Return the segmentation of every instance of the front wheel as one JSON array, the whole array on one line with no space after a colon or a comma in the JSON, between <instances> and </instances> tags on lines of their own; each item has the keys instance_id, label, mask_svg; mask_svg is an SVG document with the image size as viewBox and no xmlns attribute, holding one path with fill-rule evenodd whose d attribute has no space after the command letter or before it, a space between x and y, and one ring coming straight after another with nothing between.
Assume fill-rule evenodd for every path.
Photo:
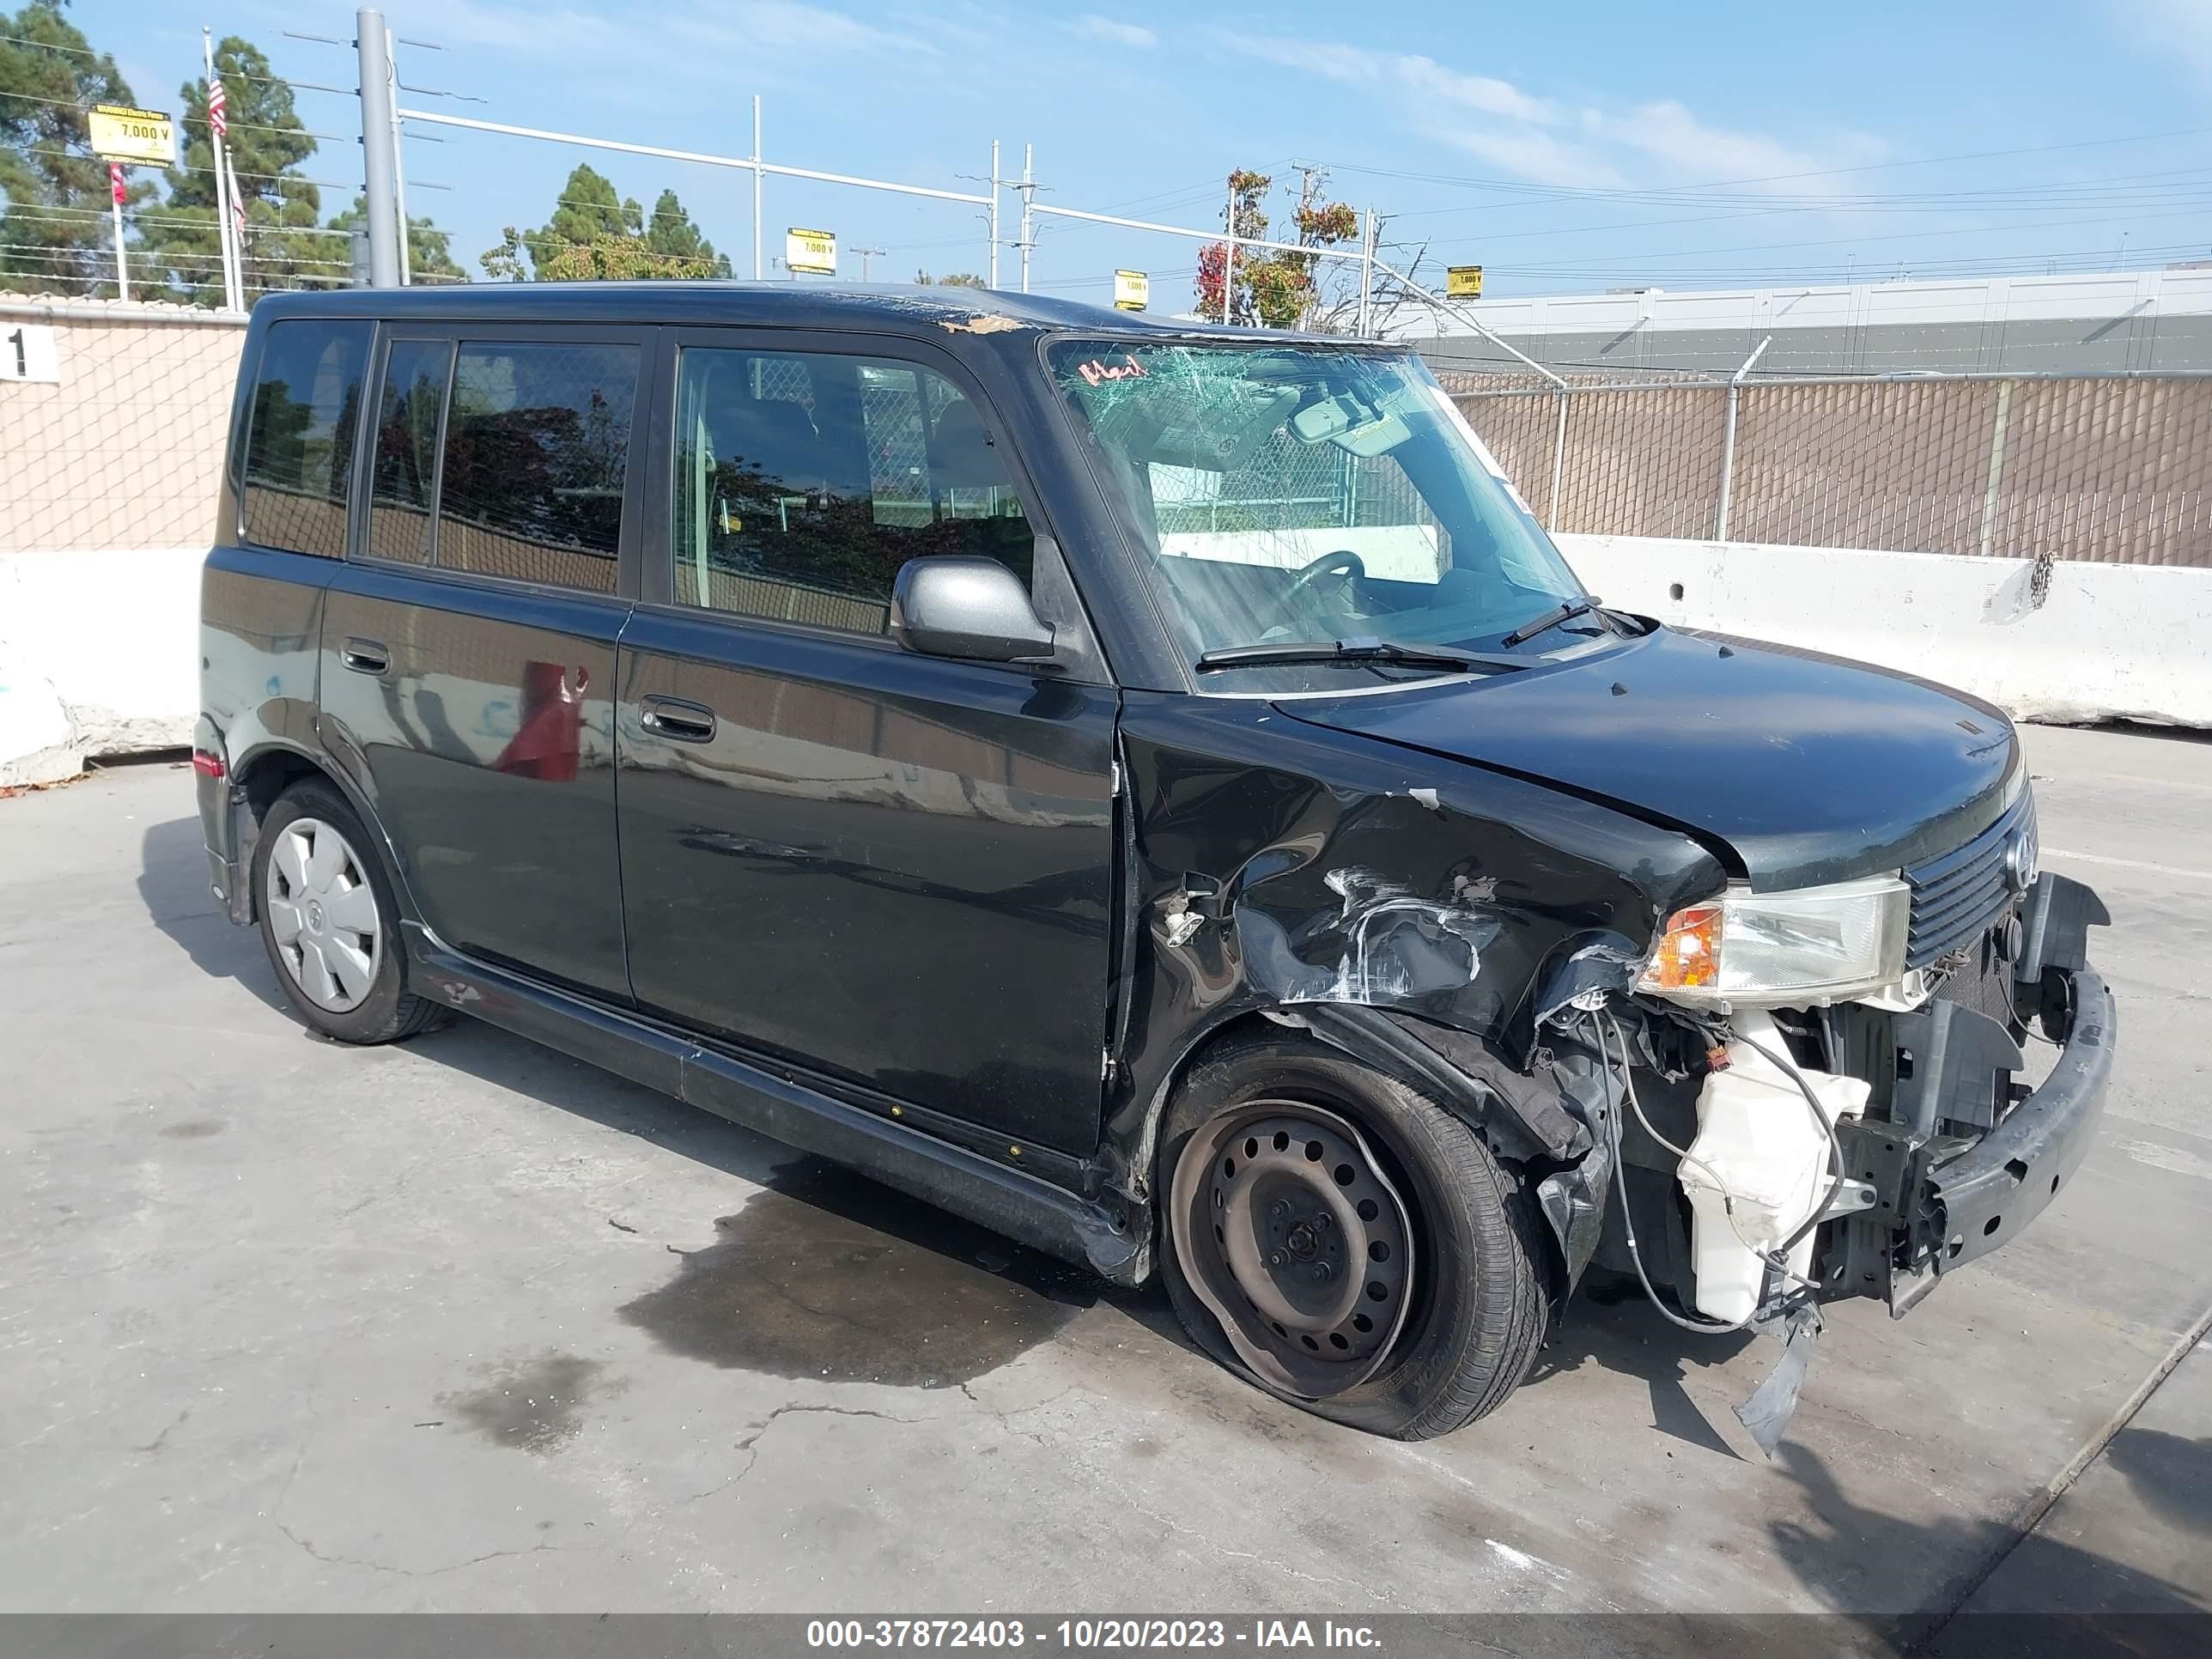
<instances>
[{"instance_id":1,"label":"front wheel","mask_svg":"<svg viewBox=\"0 0 2212 1659\"><path fill-rule=\"evenodd\" d=\"M1440 1437L1496 1408L1525 1376L1547 1327L1540 1226L1522 1180L1496 1159L1475 1130L1417 1091L1317 1042L1269 1034L1229 1041L1194 1068L1171 1103L1159 1155L1164 1274L1179 1317L1202 1347L1263 1387L1322 1416L1373 1432L1410 1440Z\"/></svg>"}]
</instances>

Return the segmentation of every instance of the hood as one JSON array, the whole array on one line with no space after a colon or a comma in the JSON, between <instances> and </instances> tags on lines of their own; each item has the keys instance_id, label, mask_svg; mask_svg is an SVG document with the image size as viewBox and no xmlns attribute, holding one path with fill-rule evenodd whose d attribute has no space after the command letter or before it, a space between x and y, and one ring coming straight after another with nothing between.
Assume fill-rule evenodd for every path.
<instances>
[{"instance_id":1,"label":"hood","mask_svg":"<svg viewBox=\"0 0 2212 1659\"><path fill-rule=\"evenodd\" d=\"M1696 836L1762 890L1793 888L1896 870L1954 848L1996 820L2007 804L2020 757L2005 715L1962 694L1893 672L1779 646L1663 629L1612 648L1481 680L1410 686L1397 694L1287 700L1276 706L1282 715L1555 786Z\"/></svg>"}]
</instances>

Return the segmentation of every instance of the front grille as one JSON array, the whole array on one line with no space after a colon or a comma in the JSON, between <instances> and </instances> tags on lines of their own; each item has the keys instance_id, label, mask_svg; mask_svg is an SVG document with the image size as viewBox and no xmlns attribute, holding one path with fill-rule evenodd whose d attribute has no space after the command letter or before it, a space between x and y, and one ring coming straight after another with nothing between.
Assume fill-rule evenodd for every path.
<instances>
[{"instance_id":1,"label":"front grille","mask_svg":"<svg viewBox=\"0 0 2212 1659\"><path fill-rule=\"evenodd\" d=\"M1997 822L1960 848L1903 872L1912 894L1906 956L1907 968L1924 968L1951 951L1970 943L1995 924L2016 897L2007 879L2007 849L2014 834L2024 830L2033 842L2036 825L2032 793L2024 789L2020 801Z\"/></svg>"}]
</instances>

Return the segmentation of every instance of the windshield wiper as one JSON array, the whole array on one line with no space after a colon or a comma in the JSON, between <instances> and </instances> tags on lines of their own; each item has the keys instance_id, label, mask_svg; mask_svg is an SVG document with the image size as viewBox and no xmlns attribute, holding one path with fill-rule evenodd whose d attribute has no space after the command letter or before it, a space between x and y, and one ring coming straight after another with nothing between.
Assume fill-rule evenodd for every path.
<instances>
[{"instance_id":1,"label":"windshield wiper","mask_svg":"<svg viewBox=\"0 0 2212 1659\"><path fill-rule=\"evenodd\" d=\"M1478 670L1510 672L1530 666L1525 660L1454 650L1447 647L1403 645L1370 636L1331 641L1288 641L1215 649L1203 653L1194 665L1198 673L1242 666L1318 663L1380 663L1412 667L1433 667L1465 672Z\"/></svg>"},{"instance_id":2,"label":"windshield wiper","mask_svg":"<svg viewBox=\"0 0 2212 1659\"><path fill-rule=\"evenodd\" d=\"M1565 601L1553 610L1541 614L1504 637L1499 643L1507 647L1516 646L1585 614L1603 615L1595 609L1601 602L1595 595L1587 595L1581 599Z\"/></svg>"}]
</instances>

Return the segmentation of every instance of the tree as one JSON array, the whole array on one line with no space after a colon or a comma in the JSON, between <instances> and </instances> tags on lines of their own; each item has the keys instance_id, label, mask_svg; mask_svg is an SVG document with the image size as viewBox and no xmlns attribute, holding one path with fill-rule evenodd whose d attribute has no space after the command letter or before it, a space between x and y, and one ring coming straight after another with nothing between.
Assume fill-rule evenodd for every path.
<instances>
[{"instance_id":1,"label":"tree","mask_svg":"<svg viewBox=\"0 0 2212 1659\"><path fill-rule=\"evenodd\" d=\"M638 202L620 197L612 183L586 164L571 172L547 225L532 231L505 227L501 244L478 258L487 274L499 280L693 279L730 276L727 258L716 253L684 211L672 190L661 192L649 232Z\"/></svg>"},{"instance_id":2,"label":"tree","mask_svg":"<svg viewBox=\"0 0 2212 1659\"><path fill-rule=\"evenodd\" d=\"M718 254L690 217L672 188L661 192L645 228L645 242L650 251L666 258L702 261L708 267L703 275L727 279L733 273L726 256Z\"/></svg>"},{"instance_id":3,"label":"tree","mask_svg":"<svg viewBox=\"0 0 2212 1659\"><path fill-rule=\"evenodd\" d=\"M917 270L915 281L918 285L969 288L980 289L986 289L988 284L982 276L972 273L962 272L949 273L942 277L933 277L925 270Z\"/></svg>"},{"instance_id":4,"label":"tree","mask_svg":"<svg viewBox=\"0 0 2212 1659\"><path fill-rule=\"evenodd\" d=\"M655 252L642 236L615 234L599 237L587 243L572 243L549 249L535 267L536 278L546 281L667 279L700 279L729 275L727 260Z\"/></svg>"},{"instance_id":5,"label":"tree","mask_svg":"<svg viewBox=\"0 0 2212 1659\"><path fill-rule=\"evenodd\" d=\"M436 227L429 216L410 215L408 219L408 259L410 273L413 280L434 282L466 282L468 274L450 256L450 234ZM329 228L349 232L367 227L366 197L357 196L351 205L329 220ZM345 254L350 259L349 241Z\"/></svg>"},{"instance_id":6,"label":"tree","mask_svg":"<svg viewBox=\"0 0 2212 1659\"><path fill-rule=\"evenodd\" d=\"M1279 250L1263 251L1239 246L1228 279L1231 321L1285 328L1310 325L1328 297L1324 283L1317 278L1316 253ZM1307 167L1292 217L1298 248L1327 248L1355 240L1360 233L1358 214L1349 205L1325 201L1326 170ZM1240 168L1228 176L1230 200L1222 210L1225 230L1240 243L1266 240L1271 222L1264 204L1274 182L1270 175ZM1201 315L1216 319L1223 315L1224 270L1231 254L1226 240L1200 250L1196 293Z\"/></svg>"},{"instance_id":7,"label":"tree","mask_svg":"<svg viewBox=\"0 0 2212 1659\"><path fill-rule=\"evenodd\" d=\"M131 89L107 54L93 52L85 37L61 15L60 0L33 0L14 16L0 11L0 289L16 292L50 290L83 294L113 276L108 167L91 153L85 111L94 103L135 103ZM143 178L127 185L126 206L136 207L157 192L155 184Z\"/></svg>"},{"instance_id":8,"label":"tree","mask_svg":"<svg viewBox=\"0 0 2212 1659\"><path fill-rule=\"evenodd\" d=\"M226 94L228 131L223 143L248 222L242 240L248 303L259 289L337 286L348 279L350 265L349 240L319 226L319 190L296 170L318 148L295 112L290 86L270 75L267 58L247 40L233 35L220 41L214 57ZM207 123L207 83L204 77L182 85L184 151L179 165L168 172L169 199L157 219L149 218L145 238L149 254L182 296L204 305L221 303L221 247L212 146Z\"/></svg>"}]
</instances>

